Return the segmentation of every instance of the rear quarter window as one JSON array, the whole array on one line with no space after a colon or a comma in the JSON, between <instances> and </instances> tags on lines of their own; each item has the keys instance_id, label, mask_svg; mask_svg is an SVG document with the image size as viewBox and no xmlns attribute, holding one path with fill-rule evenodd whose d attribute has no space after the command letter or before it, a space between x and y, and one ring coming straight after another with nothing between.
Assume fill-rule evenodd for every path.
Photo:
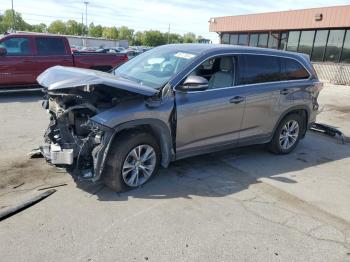
<instances>
[{"instance_id":1,"label":"rear quarter window","mask_svg":"<svg viewBox=\"0 0 350 262\"><path fill-rule=\"evenodd\" d=\"M63 39L59 38L51 38L39 37L35 39L38 54L41 55L62 55L66 54L65 47Z\"/></svg>"},{"instance_id":2,"label":"rear quarter window","mask_svg":"<svg viewBox=\"0 0 350 262\"><path fill-rule=\"evenodd\" d=\"M239 72L238 83L239 85L254 84L259 83L281 81L281 68L280 61L278 57L262 55L241 55L239 58Z\"/></svg>"},{"instance_id":3,"label":"rear quarter window","mask_svg":"<svg viewBox=\"0 0 350 262\"><path fill-rule=\"evenodd\" d=\"M291 80L308 79L310 75L308 72L301 63L293 59L285 58L281 58L281 61L283 69L283 80Z\"/></svg>"}]
</instances>

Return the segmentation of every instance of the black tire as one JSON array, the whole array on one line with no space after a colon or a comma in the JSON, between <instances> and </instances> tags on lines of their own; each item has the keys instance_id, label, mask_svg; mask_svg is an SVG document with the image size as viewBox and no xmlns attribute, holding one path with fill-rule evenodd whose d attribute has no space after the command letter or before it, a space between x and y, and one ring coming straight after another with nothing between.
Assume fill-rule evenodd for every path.
<instances>
[{"instance_id":1,"label":"black tire","mask_svg":"<svg viewBox=\"0 0 350 262\"><path fill-rule=\"evenodd\" d=\"M278 154L287 154L291 152L295 149L299 142L302 137L304 128L304 122L305 122L300 115L296 114L289 114L291 115L287 115L284 119L282 119L275 131L274 135L272 139L268 145L268 149L273 153ZM295 121L298 123L299 129L298 135L296 140L292 146L290 148L286 149L282 148L281 144L280 143L280 135L284 126L291 121Z\"/></svg>"},{"instance_id":2,"label":"black tire","mask_svg":"<svg viewBox=\"0 0 350 262\"><path fill-rule=\"evenodd\" d=\"M157 173L159 169L160 157L160 148L155 138L150 134L146 132L140 131L132 131L129 133L125 133L115 138L108 155L105 170L103 176L104 183L110 188L114 191L119 192L123 192L135 188L127 185L124 180L122 174L122 168L125 160L131 150L140 145L149 145L153 147L156 155L156 164L154 170L149 178L146 183Z\"/></svg>"}]
</instances>

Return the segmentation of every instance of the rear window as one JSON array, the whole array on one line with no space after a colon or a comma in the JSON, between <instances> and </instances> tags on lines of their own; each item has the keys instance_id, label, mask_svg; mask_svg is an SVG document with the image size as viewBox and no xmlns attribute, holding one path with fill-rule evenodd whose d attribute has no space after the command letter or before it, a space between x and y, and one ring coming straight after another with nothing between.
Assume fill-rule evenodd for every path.
<instances>
[{"instance_id":1,"label":"rear window","mask_svg":"<svg viewBox=\"0 0 350 262\"><path fill-rule=\"evenodd\" d=\"M37 48L37 51L39 55L61 55L66 54L64 43L63 39L59 38L51 38L39 37L35 39Z\"/></svg>"},{"instance_id":2,"label":"rear window","mask_svg":"<svg viewBox=\"0 0 350 262\"><path fill-rule=\"evenodd\" d=\"M239 77L238 84L242 85L247 84L251 84L268 82L281 81L281 70L280 61L278 57L271 56L257 55L243 55L239 57Z\"/></svg>"},{"instance_id":3,"label":"rear window","mask_svg":"<svg viewBox=\"0 0 350 262\"><path fill-rule=\"evenodd\" d=\"M309 74L307 70L297 61L293 59L283 58L281 58L284 70L283 75L283 80L293 80L304 79L308 79L310 75Z\"/></svg>"}]
</instances>

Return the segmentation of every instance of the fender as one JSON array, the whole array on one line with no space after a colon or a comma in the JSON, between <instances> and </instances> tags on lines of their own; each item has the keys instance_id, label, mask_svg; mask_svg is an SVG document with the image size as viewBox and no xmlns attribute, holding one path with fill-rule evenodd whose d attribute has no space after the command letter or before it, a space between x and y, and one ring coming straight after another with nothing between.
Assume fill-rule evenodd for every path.
<instances>
[{"instance_id":1,"label":"fender","mask_svg":"<svg viewBox=\"0 0 350 262\"><path fill-rule=\"evenodd\" d=\"M100 177L103 171L107 157L114 139L117 139L118 134L128 129L133 129L138 127L147 126L151 128L157 139L160 145L161 151L161 165L166 168L171 161L175 159L175 154L174 150L172 146L172 138L170 130L166 123L158 119L145 118L147 119L141 119L129 121L121 124L112 129L112 133L108 135L108 142L106 141L104 152L98 158L97 162L100 163L95 171L94 181L97 181Z\"/></svg>"},{"instance_id":2,"label":"fender","mask_svg":"<svg viewBox=\"0 0 350 262\"><path fill-rule=\"evenodd\" d=\"M141 126L149 126L152 130L156 136L161 148L162 158L161 163L163 167L167 167L171 161L175 158L174 150L172 146L173 144L171 132L167 124L162 121L158 119L147 118L145 119L134 120L121 124L115 128L115 135L126 129L135 128Z\"/></svg>"}]
</instances>

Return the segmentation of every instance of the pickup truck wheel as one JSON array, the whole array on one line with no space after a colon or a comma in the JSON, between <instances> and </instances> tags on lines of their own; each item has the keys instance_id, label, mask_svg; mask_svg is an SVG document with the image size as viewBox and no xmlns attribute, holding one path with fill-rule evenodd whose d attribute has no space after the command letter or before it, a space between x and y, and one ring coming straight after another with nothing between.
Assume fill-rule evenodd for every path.
<instances>
[{"instance_id":1,"label":"pickup truck wheel","mask_svg":"<svg viewBox=\"0 0 350 262\"><path fill-rule=\"evenodd\" d=\"M107 167L103 176L105 184L113 190L117 192L121 192L138 187L144 184L148 181L158 172L160 160L160 151L159 146L155 138L151 135L145 132L133 132L131 133L122 135L116 138L113 144L107 160Z\"/></svg>"},{"instance_id":2,"label":"pickup truck wheel","mask_svg":"<svg viewBox=\"0 0 350 262\"><path fill-rule=\"evenodd\" d=\"M279 124L271 141L268 146L270 151L276 154L287 154L294 150L298 143L302 135L303 126L303 122L301 117L297 114L290 114L285 117Z\"/></svg>"}]
</instances>

